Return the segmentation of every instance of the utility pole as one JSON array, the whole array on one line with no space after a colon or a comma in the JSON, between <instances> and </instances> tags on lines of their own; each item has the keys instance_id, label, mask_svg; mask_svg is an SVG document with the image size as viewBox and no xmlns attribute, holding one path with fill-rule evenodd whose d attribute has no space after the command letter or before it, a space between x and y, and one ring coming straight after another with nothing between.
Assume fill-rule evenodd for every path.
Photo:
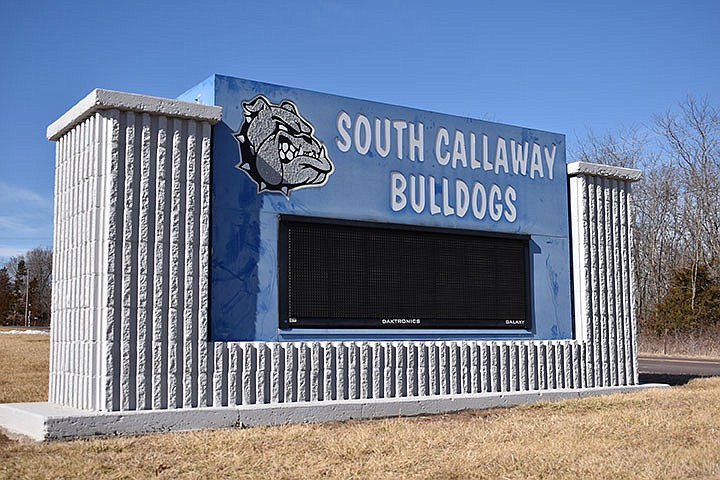
<instances>
[{"instance_id":1,"label":"utility pole","mask_svg":"<svg viewBox=\"0 0 720 480\"><path fill-rule=\"evenodd\" d=\"M29 274L30 272L28 268L26 271L26 294L25 315L25 326L27 327L31 326L30 325L28 313L29 301L29 281L30 277Z\"/></svg>"}]
</instances>

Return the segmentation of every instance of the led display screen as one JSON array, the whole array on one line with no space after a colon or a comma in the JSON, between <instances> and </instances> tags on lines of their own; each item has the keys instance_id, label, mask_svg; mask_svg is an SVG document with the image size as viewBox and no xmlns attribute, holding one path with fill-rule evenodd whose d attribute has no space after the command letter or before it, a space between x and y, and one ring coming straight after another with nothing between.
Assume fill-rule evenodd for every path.
<instances>
[{"instance_id":1,"label":"led display screen","mask_svg":"<svg viewBox=\"0 0 720 480\"><path fill-rule=\"evenodd\" d=\"M280 294L280 328L348 328L443 329L530 328L529 300L528 237L521 235L504 235L482 232L360 222L324 220L287 216L281 218L279 242Z\"/></svg>"}]
</instances>

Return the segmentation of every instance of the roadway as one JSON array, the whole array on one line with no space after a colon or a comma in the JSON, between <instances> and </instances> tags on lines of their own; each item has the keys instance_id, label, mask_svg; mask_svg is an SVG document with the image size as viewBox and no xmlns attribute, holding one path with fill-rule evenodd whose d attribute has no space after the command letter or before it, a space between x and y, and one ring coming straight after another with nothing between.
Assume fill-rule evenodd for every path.
<instances>
[{"instance_id":1,"label":"roadway","mask_svg":"<svg viewBox=\"0 0 720 480\"><path fill-rule=\"evenodd\" d=\"M641 383L667 383L673 385L678 385L686 383L692 378L714 376L720 376L720 359L675 357L655 356L647 356L641 355L638 360Z\"/></svg>"}]
</instances>

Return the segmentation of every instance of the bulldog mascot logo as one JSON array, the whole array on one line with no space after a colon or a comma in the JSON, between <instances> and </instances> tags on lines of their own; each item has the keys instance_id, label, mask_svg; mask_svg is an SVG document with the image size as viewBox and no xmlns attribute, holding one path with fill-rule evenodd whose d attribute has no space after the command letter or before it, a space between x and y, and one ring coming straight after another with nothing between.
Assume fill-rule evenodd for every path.
<instances>
[{"instance_id":1,"label":"bulldog mascot logo","mask_svg":"<svg viewBox=\"0 0 720 480\"><path fill-rule=\"evenodd\" d=\"M261 94L249 101L243 102L243 112L244 120L238 131L233 134L239 144L241 160L235 167L247 173L258 186L258 192L267 191L280 192L288 198L291 190L307 187L318 187L325 184L334 167L327 154L325 146L314 135L314 127L299 114L296 105L286 100L277 105L271 103Z\"/></svg>"}]
</instances>

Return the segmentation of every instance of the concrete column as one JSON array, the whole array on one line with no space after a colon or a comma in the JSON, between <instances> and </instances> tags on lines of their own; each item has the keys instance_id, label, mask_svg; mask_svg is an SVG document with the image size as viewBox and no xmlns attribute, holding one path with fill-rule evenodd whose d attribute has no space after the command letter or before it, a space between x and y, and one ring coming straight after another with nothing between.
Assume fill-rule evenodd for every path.
<instances>
[{"instance_id":1,"label":"concrete column","mask_svg":"<svg viewBox=\"0 0 720 480\"><path fill-rule=\"evenodd\" d=\"M209 178L211 125L219 121L222 110L218 107L105 90L95 90L48 128L48 138L57 141L54 270L53 322L50 401L78 408L97 410L131 410L206 405L207 370L207 280L209 236Z\"/></svg>"},{"instance_id":2,"label":"concrete column","mask_svg":"<svg viewBox=\"0 0 720 480\"><path fill-rule=\"evenodd\" d=\"M589 386L606 386L633 385L638 383L637 362L636 322L634 306L635 284L632 249L632 237L631 184L642 178L639 170L578 162L568 164L567 170L570 180L570 204L576 338L588 342L585 358L586 380Z\"/></svg>"}]
</instances>

